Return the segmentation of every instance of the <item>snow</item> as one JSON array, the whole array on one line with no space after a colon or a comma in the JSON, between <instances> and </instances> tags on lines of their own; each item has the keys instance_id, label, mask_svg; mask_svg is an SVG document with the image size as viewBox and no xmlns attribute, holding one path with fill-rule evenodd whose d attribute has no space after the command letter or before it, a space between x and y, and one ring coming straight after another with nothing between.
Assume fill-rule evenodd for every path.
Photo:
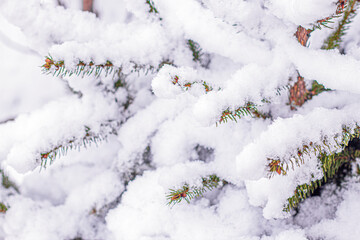
<instances>
[{"instance_id":1,"label":"snow","mask_svg":"<svg viewBox=\"0 0 360 240\"><path fill-rule=\"evenodd\" d=\"M316 151L302 155L303 163L291 166L304 144L322 145L326 140L328 153L342 151L333 139L340 137L344 126L354 128L360 118L359 108L360 44L359 14L354 18L339 50L321 50L321 44L331 31L327 29L317 30L311 34L309 47L301 46L293 35L299 25L310 27L317 21L336 12L336 1L284 0L184 0L178 3L164 0L152 0L158 12L149 13L150 7L144 0L94 1L95 14L81 11L81 1L30 0L25 3L16 0L1 0L0 5L0 67L2 71L0 93L0 169L17 188L0 186L0 202L9 207L6 213L0 212L0 239L210 239L278 240L289 239L358 239L357 220L359 213L359 176L354 172L344 179L341 188L330 182L318 193L302 202L296 210L284 213L283 208L298 186L322 178L321 164ZM64 60L66 69L74 70L79 61L103 64L109 61L120 71L112 75L86 76L42 74L41 68L47 55L57 61ZM192 201L169 206L166 197L170 190L180 188L184 185L201 186L202 178L214 174L228 182ZM302 74L308 87L313 79L333 90L313 97L292 112L289 105L288 85L293 84L298 74ZM218 122L224 110L236 110L251 101L260 112L272 116L265 119L245 116L236 121ZM287 174L269 173L269 162L280 159ZM59 148L60 154L50 163L41 168L42 155ZM194 61L187 40L195 41L201 48L199 61ZM85 142L92 137L96 137L96 142Z\"/></svg>"},{"instance_id":2,"label":"snow","mask_svg":"<svg viewBox=\"0 0 360 240\"><path fill-rule=\"evenodd\" d=\"M311 23L315 23L316 21L327 17L333 15L336 11L336 1L318 0L319 1L303 0L270 0L265 3L274 14L276 16L286 21L290 21L297 25L306 25Z\"/></svg>"},{"instance_id":3,"label":"snow","mask_svg":"<svg viewBox=\"0 0 360 240\"><path fill-rule=\"evenodd\" d=\"M360 233L356 222L357 214L360 210L360 205L358 201L359 194L359 190L357 184L348 190L343 193L342 196L345 199L337 206L336 216L332 219L327 219L314 226L310 227L310 232L316 236L320 236L325 238L346 239L357 239L357 237Z\"/></svg>"}]
</instances>

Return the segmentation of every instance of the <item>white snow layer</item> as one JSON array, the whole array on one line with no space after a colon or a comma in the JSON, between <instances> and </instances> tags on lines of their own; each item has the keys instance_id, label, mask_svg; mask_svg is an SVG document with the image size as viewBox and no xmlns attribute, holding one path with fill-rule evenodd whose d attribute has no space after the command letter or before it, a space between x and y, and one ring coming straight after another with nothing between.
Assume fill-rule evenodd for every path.
<instances>
[{"instance_id":1,"label":"white snow layer","mask_svg":"<svg viewBox=\"0 0 360 240\"><path fill-rule=\"evenodd\" d=\"M360 234L357 225L360 209L359 180L356 176L340 191L330 184L319 196L312 197L301 204L296 214L283 212L283 207L297 186L323 177L319 160L315 154L305 156L303 164L287 171L286 176L276 174L269 179L269 158L290 162L304 143L321 144L326 138L330 146L329 152L337 152L333 140L345 125L354 127L359 120L360 68L360 15L354 18L345 37L342 51L319 49L323 37L314 33L310 40L318 44L309 48L301 46L293 35L299 25L309 27L318 20L335 14L337 1L321 0L185 0L176 2L165 0L116 0L93 1L96 14L81 11L81 1L59 0L0 0L0 67L2 71L0 93L0 169L18 187L10 188L0 187L0 201L9 207L6 213L0 213L0 239L7 239L195 239L292 240L317 239L358 239ZM73 69L79 61L101 64L110 61L124 72L115 76L61 77L40 74L45 55L64 61L67 68ZM167 205L166 196L170 190L184 184L199 185L202 177L215 174L230 183L187 204L183 202L172 207ZM291 77L297 76L297 70L309 85L313 79L333 90L314 97L295 111L290 111L287 86ZM224 110L234 110L249 103L255 104L260 111L271 114L272 118L265 119L248 117L218 124ZM45 168L41 168L41 154L70 143L78 146L77 150L69 150ZM96 145L81 144L89 129L93 133L108 137ZM197 60L189 48L189 39L199 44L200 54ZM114 82L120 79L127 82L114 91ZM157 9L150 13L150 4Z\"/></svg>"}]
</instances>

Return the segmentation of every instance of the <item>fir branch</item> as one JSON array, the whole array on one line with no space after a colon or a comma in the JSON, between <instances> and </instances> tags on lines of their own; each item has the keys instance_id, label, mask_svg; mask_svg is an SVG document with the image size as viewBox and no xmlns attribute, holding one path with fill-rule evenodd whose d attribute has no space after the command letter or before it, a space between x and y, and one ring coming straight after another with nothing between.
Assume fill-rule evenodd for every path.
<instances>
[{"instance_id":1,"label":"fir branch","mask_svg":"<svg viewBox=\"0 0 360 240\"><path fill-rule=\"evenodd\" d=\"M318 20L314 25L313 23L313 28L309 31L311 32L315 30L316 29L320 29L321 31L321 27L332 28L327 25L330 24L334 23L333 19L341 17L342 13L343 14L348 2L348 0L339 0L337 3L337 8L335 14L332 15L323 19Z\"/></svg>"},{"instance_id":2,"label":"fir branch","mask_svg":"<svg viewBox=\"0 0 360 240\"><path fill-rule=\"evenodd\" d=\"M276 173L280 175L281 174L285 175L288 173L284 170L283 163L281 163L280 159L275 160L273 159L268 158L268 159L270 162L268 166L269 166L269 170L271 174L276 172Z\"/></svg>"},{"instance_id":3,"label":"fir branch","mask_svg":"<svg viewBox=\"0 0 360 240\"><path fill-rule=\"evenodd\" d=\"M64 60L54 61L51 56L47 56L45 60L45 64L43 65L42 66L42 71L47 74L51 73L55 76L59 76L64 77L68 75L69 76L73 75L73 74L78 76L82 75L83 78L86 75L91 75L93 72L97 78L104 71L106 76L112 73L112 72L116 73L120 69L114 69L114 65L109 61L108 61L104 64L100 64L96 65L92 60L88 63L81 61L80 60L78 64L76 64L76 68L74 70L70 70L65 68Z\"/></svg>"},{"instance_id":4,"label":"fir branch","mask_svg":"<svg viewBox=\"0 0 360 240\"><path fill-rule=\"evenodd\" d=\"M159 14L157 13L159 13L155 6L154 2L151 0L146 0L146 3L149 7L149 13Z\"/></svg>"},{"instance_id":5,"label":"fir branch","mask_svg":"<svg viewBox=\"0 0 360 240\"><path fill-rule=\"evenodd\" d=\"M208 68L209 65L211 60L210 59L210 55L208 54L203 53L202 49L198 43L190 39L188 40L187 41L187 45L191 52L192 52L193 60L194 62L199 63L202 67L207 68Z\"/></svg>"},{"instance_id":6,"label":"fir branch","mask_svg":"<svg viewBox=\"0 0 360 240\"><path fill-rule=\"evenodd\" d=\"M239 107L233 111L229 109L229 108L222 112L222 114L220 118L219 123L220 124L224 122L225 123L229 120L231 120L237 122L237 118L240 119L241 119L246 116L248 116L256 118L260 118L264 119L268 118L268 116L262 113L257 109L257 105L250 102L249 102L243 106Z\"/></svg>"},{"instance_id":7,"label":"fir branch","mask_svg":"<svg viewBox=\"0 0 360 240\"><path fill-rule=\"evenodd\" d=\"M40 153L40 159L37 161L41 161L41 168L46 168L48 164L52 164L52 163L57 157L64 156L67 154L68 150L76 149L80 149L82 147L87 147L92 145L90 144L97 144L102 141L107 137L107 134L111 134L116 134L116 132L113 126L110 126L113 123L109 122L110 125L106 124L102 124L102 129L109 128L109 126L111 130L104 134L99 134L101 133L96 134L92 132L91 132L90 128L85 126L85 133L83 137L79 139L75 138L73 138L69 140L64 141L64 143L58 145L51 148L50 150Z\"/></svg>"},{"instance_id":8,"label":"fir branch","mask_svg":"<svg viewBox=\"0 0 360 240\"><path fill-rule=\"evenodd\" d=\"M281 161L286 172L291 168L294 169L295 165L300 167L304 162L304 155L311 156L319 156L322 154L328 154L332 155L339 151L343 150L348 144L352 140L360 136L360 127L357 125L352 129L346 126L344 126L341 133L333 136L333 141L330 142L326 136L323 139L321 143L316 143L310 142L307 144L303 144L302 147L298 148L296 154L293 154L290 158L290 160ZM268 158L269 161L277 160L279 159L274 159Z\"/></svg>"},{"instance_id":9,"label":"fir branch","mask_svg":"<svg viewBox=\"0 0 360 240\"><path fill-rule=\"evenodd\" d=\"M352 21L352 20L356 15L356 9L358 2L357 0L349 0L347 5L344 11L344 14L342 19L339 23L336 29L326 40L322 48L327 50L332 49L339 48L340 44L342 40L341 39L345 34L347 29L348 29L347 25L349 25Z\"/></svg>"},{"instance_id":10,"label":"fir branch","mask_svg":"<svg viewBox=\"0 0 360 240\"><path fill-rule=\"evenodd\" d=\"M174 205L181 202L183 200L185 200L188 204L194 198L202 197L205 192L210 191L214 189L224 185L227 184L227 181L220 179L218 176L214 175L210 175L210 176L202 178L202 185L200 186L192 186L190 187L186 182L181 188L174 190L176 189L169 189L170 193L167 195L168 205Z\"/></svg>"},{"instance_id":11,"label":"fir branch","mask_svg":"<svg viewBox=\"0 0 360 240\"><path fill-rule=\"evenodd\" d=\"M312 98L314 96L318 95L323 92L326 91L331 91L331 89L327 88L325 88L325 86L321 84L319 84L315 79L312 83L312 87L311 87L310 91L307 92L307 98L308 100Z\"/></svg>"},{"instance_id":12,"label":"fir branch","mask_svg":"<svg viewBox=\"0 0 360 240\"><path fill-rule=\"evenodd\" d=\"M262 113L257 109L257 105L253 103L249 102L242 106L232 111L229 108L223 111L218 122L215 124L217 125L224 122L226 123L229 119L237 122L237 118L240 119L246 116L250 116L256 118L260 118L265 119L269 117L267 114ZM178 75L176 75L171 78L172 83L182 88L184 90L182 91L187 91L193 86L196 84L200 84L204 87L205 93L207 93L214 90L214 87L213 87L206 82L202 80L198 81L182 81ZM285 86L282 88L277 89L277 94L280 95L281 90L286 89L289 87ZM263 98L262 102L266 103L270 103L269 99ZM218 87L218 91L222 90Z\"/></svg>"},{"instance_id":13,"label":"fir branch","mask_svg":"<svg viewBox=\"0 0 360 240\"><path fill-rule=\"evenodd\" d=\"M344 126L341 134L335 135L333 138L333 145L331 145L330 141L325 137L321 144L310 142L297 149L297 153L292 155L289 160L283 161L279 159L274 159L268 158L269 162L269 178L275 173L286 175L286 173L291 167L293 170L295 165L299 167L304 163L304 155L310 156L314 155L318 157L320 162L323 173L323 178L313 181L308 184L304 184L297 187L293 196L288 199L288 204L284 207L284 211L288 211L297 206L299 202L303 200L311 194L316 189L329 178L334 176L339 168L343 163L360 156L360 151L354 151L346 148L350 141L360 137L360 128L357 124L352 130L350 127ZM341 153L337 153L340 149Z\"/></svg>"},{"instance_id":14,"label":"fir branch","mask_svg":"<svg viewBox=\"0 0 360 240\"><path fill-rule=\"evenodd\" d=\"M1 181L2 186L6 189L10 189L10 188L14 189L18 194L19 192L19 190L15 183L10 180L8 176L6 176L3 170L0 170L2 179L2 183Z\"/></svg>"},{"instance_id":15,"label":"fir branch","mask_svg":"<svg viewBox=\"0 0 360 240\"><path fill-rule=\"evenodd\" d=\"M8 208L4 203L0 202L0 213L7 213L5 212L9 209Z\"/></svg>"},{"instance_id":16,"label":"fir branch","mask_svg":"<svg viewBox=\"0 0 360 240\"><path fill-rule=\"evenodd\" d=\"M199 44L196 42L190 39L187 42L187 44L192 53L193 57L193 61L198 62L200 62L201 59L200 59L202 55L202 50Z\"/></svg>"},{"instance_id":17,"label":"fir branch","mask_svg":"<svg viewBox=\"0 0 360 240\"><path fill-rule=\"evenodd\" d=\"M306 29L302 26L298 26L296 33L294 34L301 45L306 46L311 33L317 29L321 29L322 27L329 28L333 28L328 25L334 23L334 19L339 18L344 13L344 9L346 8L348 0L339 0L337 3L337 8L335 14L334 14L330 16L319 20L314 24L313 25L311 29Z\"/></svg>"},{"instance_id":18,"label":"fir branch","mask_svg":"<svg viewBox=\"0 0 360 240\"><path fill-rule=\"evenodd\" d=\"M237 118L241 119L246 116L251 116L249 117L265 119L271 118L271 115L268 113L263 113L257 109L259 105L258 105L251 102L248 102L244 105L239 107L234 110L230 110L229 108L223 111L218 122L215 124L217 125L224 122L226 123L229 119L230 120L237 122ZM276 89L276 95L281 95L282 93L281 92L285 90L289 90L290 89L289 85L285 85ZM263 103L271 103L270 99L265 97L260 101Z\"/></svg>"},{"instance_id":19,"label":"fir branch","mask_svg":"<svg viewBox=\"0 0 360 240\"><path fill-rule=\"evenodd\" d=\"M312 181L308 184L304 184L297 186L292 197L288 198L287 203L284 208L284 211L288 212L292 209L298 206L300 202L305 200L305 199L313 194L316 189L320 187L330 179L334 177L339 169L344 163L349 162L355 159L360 157L360 150L344 149L342 152L334 154L327 154L321 153L319 157L320 161L321 161L323 174L323 178L318 180Z\"/></svg>"},{"instance_id":20,"label":"fir branch","mask_svg":"<svg viewBox=\"0 0 360 240\"><path fill-rule=\"evenodd\" d=\"M182 88L184 91L188 91L191 87L197 84L199 84L203 86L206 93L212 91L213 89L214 88L207 83L207 82L202 80L198 81L194 81L190 82L191 81L185 81L185 83L181 83L184 81L180 81L179 82L180 78L178 75L174 75L176 76L172 77L172 82L173 84L178 86Z\"/></svg>"},{"instance_id":21,"label":"fir branch","mask_svg":"<svg viewBox=\"0 0 360 240\"><path fill-rule=\"evenodd\" d=\"M98 78L104 72L106 77L111 74L115 75L122 71L123 66L114 66L112 62L109 60L102 64L95 64L92 60L89 63L79 60L74 69L69 69L65 67L65 62L62 60L55 61L50 55L45 58L45 64L41 65L43 73L48 74L53 74L53 76L58 76L62 77L75 75L84 77L89 76L93 74ZM129 72L135 72L139 73L139 72L144 70L145 74L157 72L161 66L167 63L173 63L169 60L165 60L160 63L158 67L155 67L151 65L139 64L130 60L130 65L131 71Z\"/></svg>"}]
</instances>

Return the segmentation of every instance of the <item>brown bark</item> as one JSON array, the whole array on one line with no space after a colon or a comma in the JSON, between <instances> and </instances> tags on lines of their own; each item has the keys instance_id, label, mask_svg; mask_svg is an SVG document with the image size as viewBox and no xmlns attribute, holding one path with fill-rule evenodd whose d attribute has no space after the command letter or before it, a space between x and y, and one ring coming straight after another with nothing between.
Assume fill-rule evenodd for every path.
<instances>
[{"instance_id":1,"label":"brown bark","mask_svg":"<svg viewBox=\"0 0 360 240\"><path fill-rule=\"evenodd\" d=\"M93 0L83 0L83 11L86 11L93 12Z\"/></svg>"},{"instance_id":2,"label":"brown bark","mask_svg":"<svg viewBox=\"0 0 360 240\"><path fill-rule=\"evenodd\" d=\"M310 36L311 31L310 29L306 29L301 26L299 26L296 31L295 35L297 39L301 45L306 46L307 41Z\"/></svg>"},{"instance_id":3,"label":"brown bark","mask_svg":"<svg viewBox=\"0 0 360 240\"><path fill-rule=\"evenodd\" d=\"M298 76L298 80L290 90L290 94L289 98L291 109L293 110L296 108L293 106L302 106L305 102L307 99L308 91L306 88L305 81L304 83L304 78L300 76Z\"/></svg>"}]
</instances>

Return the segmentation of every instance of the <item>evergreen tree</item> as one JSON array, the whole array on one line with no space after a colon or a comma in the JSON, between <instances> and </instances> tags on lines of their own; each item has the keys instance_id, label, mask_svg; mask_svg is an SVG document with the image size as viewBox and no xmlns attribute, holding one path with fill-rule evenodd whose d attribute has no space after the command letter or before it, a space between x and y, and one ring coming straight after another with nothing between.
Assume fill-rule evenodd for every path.
<instances>
[{"instance_id":1,"label":"evergreen tree","mask_svg":"<svg viewBox=\"0 0 360 240\"><path fill-rule=\"evenodd\" d=\"M242 1L186 0L179 2L160 0L84 1L75 6L72 1L30 0L25 4L12 0L1 0L0 5L1 13L11 23L21 28L33 50L43 56L41 70L66 89L66 94L38 109L0 123L0 153L2 180L0 212L4 227L0 234L12 239L177 239L188 237L195 239L221 239L240 238L259 239L354 238L345 231L333 232L327 229L338 222L317 224L316 216L308 216L307 211L326 201L328 192L338 195L332 206L340 205L341 200L351 206L358 206L353 199L358 198L360 117L359 109L360 83L360 18L357 14L360 2L356 0L283 1L275 0ZM346 226L348 222L339 217L335 220ZM15 216L23 212L26 223ZM59 219L46 221L48 217L55 215ZM40 190L31 185L41 182ZM304 227L309 218L313 225ZM339 208L338 217L345 211ZM20 59L15 64L21 69Z\"/></svg>"}]
</instances>

